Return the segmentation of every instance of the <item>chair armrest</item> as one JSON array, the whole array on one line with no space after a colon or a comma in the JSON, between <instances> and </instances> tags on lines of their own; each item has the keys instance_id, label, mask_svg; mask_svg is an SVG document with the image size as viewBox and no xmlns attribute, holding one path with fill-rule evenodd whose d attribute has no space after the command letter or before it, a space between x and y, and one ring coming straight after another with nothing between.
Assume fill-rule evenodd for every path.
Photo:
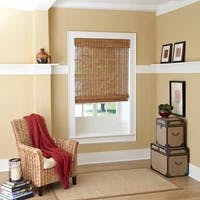
<instances>
[{"instance_id":1,"label":"chair armrest","mask_svg":"<svg viewBox=\"0 0 200 200\"><path fill-rule=\"evenodd\" d=\"M44 185L44 168L43 170L44 163L44 159L42 153L40 149L29 146L19 143L18 144L18 148L21 160L21 164L22 170L23 178L29 180L37 187Z\"/></svg>"},{"instance_id":2,"label":"chair armrest","mask_svg":"<svg viewBox=\"0 0 200 200\"><path fill-rule=\"evenodd\" d=\"M19 151L21 160L22 160L22 164L23 166L23 162L27 168L29 164L27 163L30 163L30 167L31 166L33 162L35 167L36 165L37 170L42 170L43 168L44 162L42 153L40 149L33 147L29 146L19 143L18 146ZM32 169L34 170L34 168L32 165Z\"/></svg>"},{"instance_id":3,"label":"chair armrest","mask_svg":"<svg viewBox=\"0 0 200 200\"><path fill-rule=\"evenodd\" d=\"M54 140L57 146L62 149L66 151L71 153L72 155L72 166L70 172L70 176L72 177L76 177L77 173L77 153L78 145L79 143L77 141L73 140L59 139L55 139L54 137Z\"/></svg>"},{"instance_id":4,"label":"chair armrest","mask_svg":"<svg viewBox=\"0 0 200 200\"><path fill-rule=\"evenodd\" d=\"M77 154L77 150L79 142L78 144L78 142L74 140L60 139L55 139L54 137L54 140L57 146L62 149L66 151L71 153L73 156Z\"/></svg>"},{"instance_id":5,"label":"chair armrest","mask_svg":"<svg viewBox=\"0 0 200 200\"><path fill-rule=\"evenodd\" d=\"M42 153L40 149L26 145L25 145L21 143L18 144L19 149L29 152L35 154L39 154L37 155L41 154L42 156Z\"/></svg>"}]
</instances>

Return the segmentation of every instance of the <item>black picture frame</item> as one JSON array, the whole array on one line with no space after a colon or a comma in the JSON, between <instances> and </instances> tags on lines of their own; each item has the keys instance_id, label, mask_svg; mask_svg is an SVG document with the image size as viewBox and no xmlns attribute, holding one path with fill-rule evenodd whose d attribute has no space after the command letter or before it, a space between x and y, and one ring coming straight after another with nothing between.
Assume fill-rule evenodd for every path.
<instances>
[{"instance_id":1,"label":"black picture frame","mask_svg":"<svg viewBox=\"0 0 200 200\"><path fill-rule=\"evenodd\" d=\"M170 44L166 44L162 45L161 57L160 62L160 63L164 64L162 63L170 63L171 62L172 52L172 45L173 47L172 43L168 43Z\"/></svg>"},{"instance_id":2,"label":"black picture frame","mask_svg":"<svg viewBox=\"0 0 200 200\"><path fill-rule=\"evenodd\" d=\"M170 94L170 105L173 106L172 114L175 115L182 117L185 117L186 113L185 111L186 109L186 83L185 81L181 81L173 80L169 82Z\"/></svg>"},{"instance_id":3,"label":"black picture frame","mask_svg":"<svg viewBox=\"0 0 200 200\"><path fill-rule=\"evenodd\" d=\"M186 41L180 41L182 42L178 42L174 43L173 54L172 62L175 63L180 62L184 62L185 60L185 55Z\"/></svg>"}]
</instances>

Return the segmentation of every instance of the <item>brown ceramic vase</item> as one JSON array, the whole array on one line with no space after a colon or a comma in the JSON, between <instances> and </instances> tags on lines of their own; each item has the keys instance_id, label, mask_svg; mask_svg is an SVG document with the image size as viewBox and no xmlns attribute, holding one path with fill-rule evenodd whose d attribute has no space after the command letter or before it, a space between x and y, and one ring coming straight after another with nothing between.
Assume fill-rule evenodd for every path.
<instances>
[{"instance_id":1,"label":"brown ceramic vase","mask_svg":"<svg viewBox=\"0 0 200 200\"><path fill-rule=\"evenodd\" d=\"M36 57L37 63L41 64L45 64L48 63L48 55L44 50L44 48L41 48L39 53L37 53Z\"/></svg>"}]
</instances>

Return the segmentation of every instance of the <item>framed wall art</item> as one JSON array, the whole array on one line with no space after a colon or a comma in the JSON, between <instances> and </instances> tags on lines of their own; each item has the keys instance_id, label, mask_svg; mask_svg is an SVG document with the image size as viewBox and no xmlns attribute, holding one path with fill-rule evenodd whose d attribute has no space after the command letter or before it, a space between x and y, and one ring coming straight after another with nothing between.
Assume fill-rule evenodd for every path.
<instances>
[{"instance_id":1,"label":"framed wall art","mask_svg":"<svg viewBox=\"0 0 200 200\"><path fill-rule=\"evenodd\" d=\"M171 62L172 48L172 44L171 43L169 44L165 44L162 46L161 57L160 63L170 63Z\"/></svg>"},{"instance_id":2,"label":"framed wall art","mask_svg":"<svg viewBox=\"0 0 200 200\"><path fill-rule=\"evenodd\" d=\"M185 49L186 43L187 42L184 41L180 42L174 43L174 47L173 56L172 62L184 62L185 60Z\"/></svg>"},{"instance_id":3,"label":"framed wall art","mask_svg":"<svg viewBox=\"0 0 200 200\"><path fill-rule=\"evenodd\" d=\"M183 117L185 117L185 100L186 96L185 98L186 93L185 88L185 81L171 81L169 82L170 92L170 105L173 106L172 114Z\"/></svg>"}]
</instances>

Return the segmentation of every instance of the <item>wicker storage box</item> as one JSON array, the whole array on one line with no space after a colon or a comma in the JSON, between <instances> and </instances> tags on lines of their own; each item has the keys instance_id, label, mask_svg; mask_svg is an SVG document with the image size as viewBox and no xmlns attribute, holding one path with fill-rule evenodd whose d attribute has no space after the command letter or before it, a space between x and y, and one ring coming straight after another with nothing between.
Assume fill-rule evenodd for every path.
<instances>
[{"instance_id":1,"label":"wicker storage box","mask_svg":"<svg viewBox=\"0 0 200 200\"><path fill-rule=\"evenodd\" d=\"M186 144L185 139L185 124L183 119L172 117L168 118L157 118L156 121L156 143L166 147L178 147L182 146L183 148Z\"/></svg>"},{"instance_id":2,"label":"wicker storage box","mask_svg":"<svg viewBox=\"0 0 200 200\"><path fill-rule=\"evenodd\" d=\"M176 148L166 148L154 143L151 143L151 168L155 170L168 177L183 176L188 175L188 174L189 152L187 148L182 147Z\"/></svg>"}]
</instances>

